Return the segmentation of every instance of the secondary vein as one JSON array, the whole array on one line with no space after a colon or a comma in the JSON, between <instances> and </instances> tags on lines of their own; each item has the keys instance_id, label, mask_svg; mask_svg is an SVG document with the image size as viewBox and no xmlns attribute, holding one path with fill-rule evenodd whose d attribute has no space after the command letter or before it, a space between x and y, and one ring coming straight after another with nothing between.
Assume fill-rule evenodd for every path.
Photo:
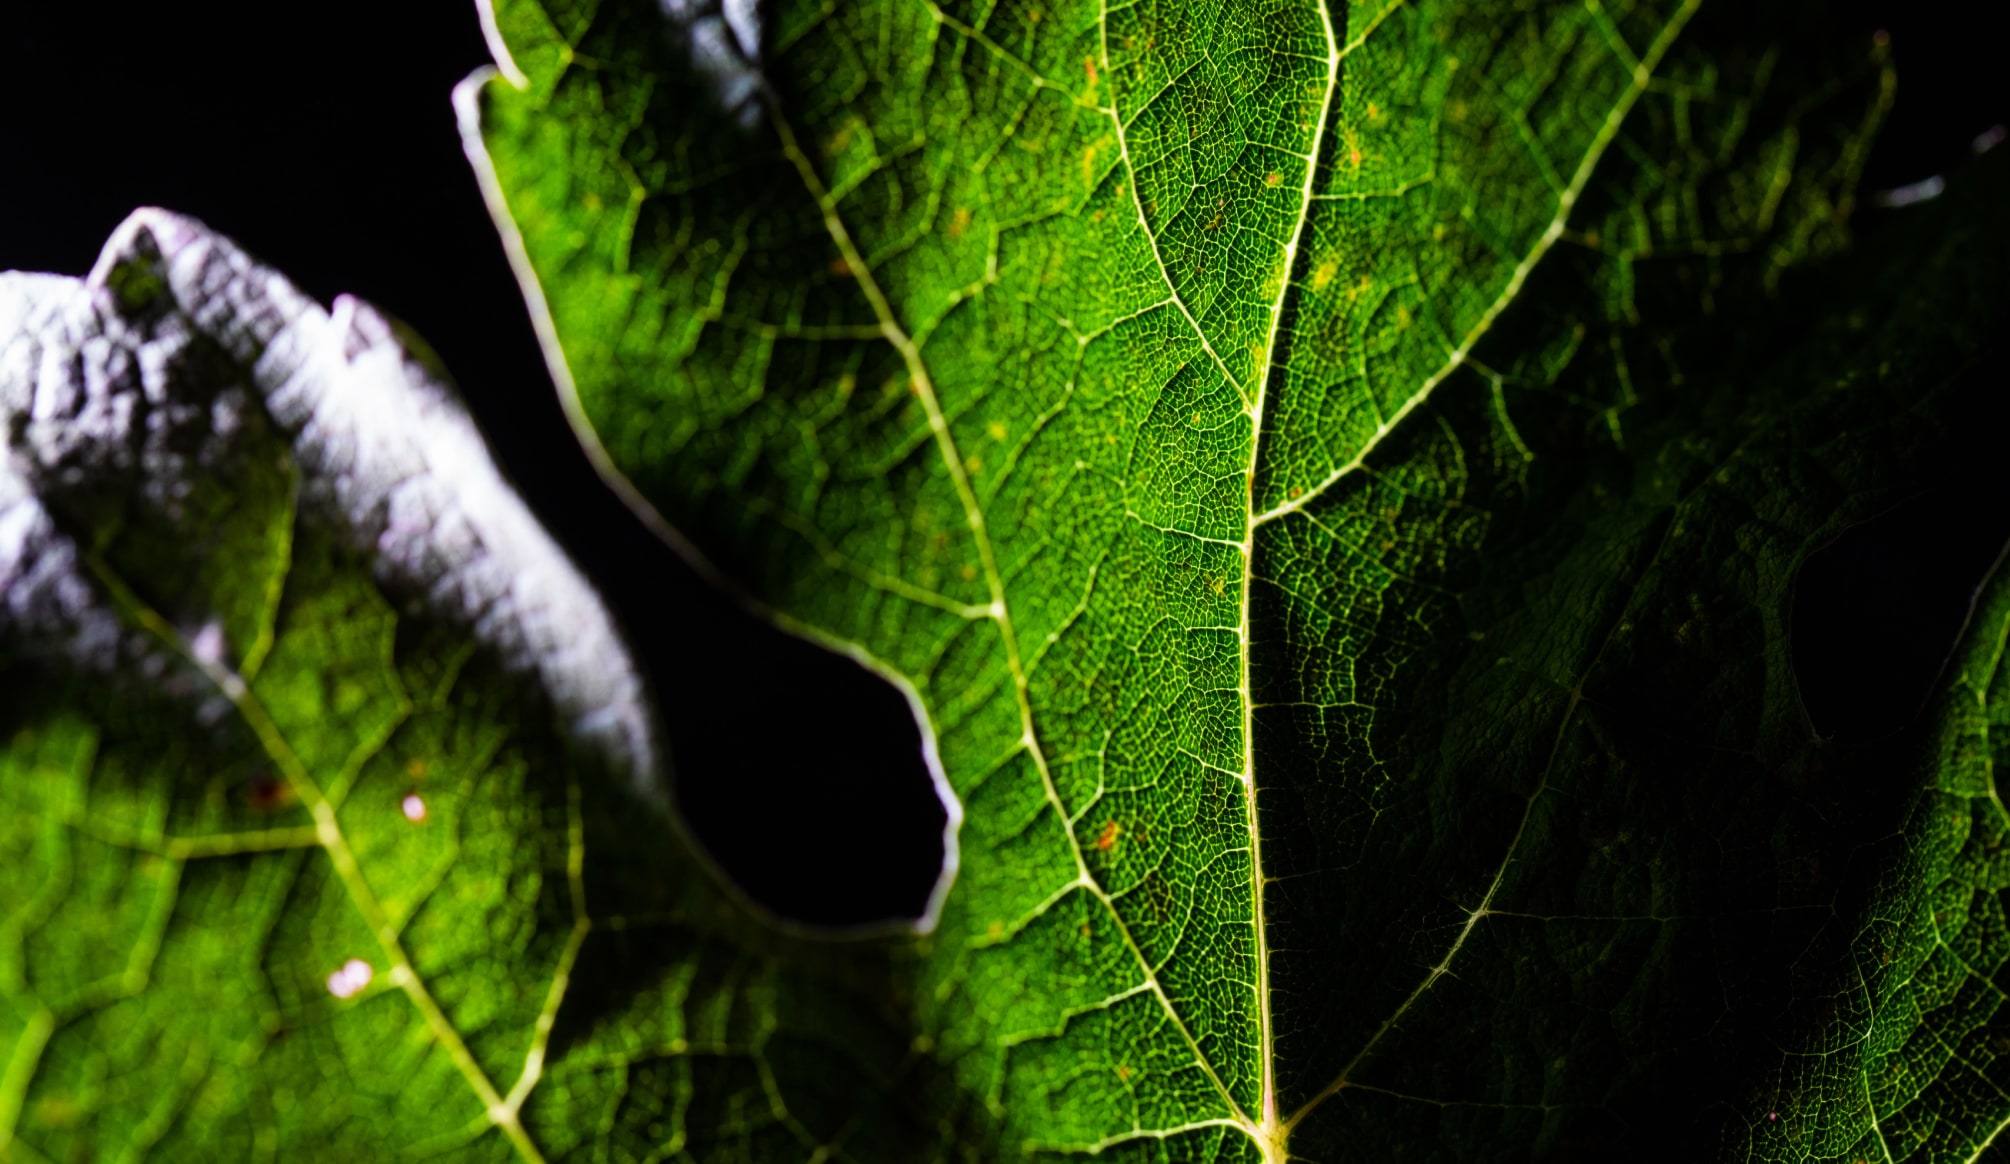
<instances>
[{"instance_id":1,"label":"secondary vein","mask_svg":"<svg viewBox=\"0 0 2010 1164\"><path fill-rule=\"evenodd\" d=\"M1631 82L1614 103L1564 190L1558 196L1556 210L1534 245L1513 270L1505 286L1438 368L1373 432L1354 455L1300 495L1259 514L1255 520L1259 526L1301 510L1340 481L1362 468L1370 455L1414 411L1431 396L1435 388L1466 362L1477 345L1505 310L1516 301L1529 275L1563 234L1571 212L1634 104L1649 86L1655 70L1702 1L1686 0L1639 61L1633 64ZM1598 11L1597 0L1586 0L1587 10Z\"/></svg>"},{"instance_id":2,"label":"secondary vein","mask_svg":"<svg viewBox=\"0 0 2010 1164\"><path fill-rule=\"evenodd\" d=\"M1112 918L1169 1021L1180 1031L1199 1065L1239 1120L1246 1118L1171 1001L1113 901L1092 876L1054 780L1035 727L1027 677L1011 621L1002 578L980 507L920 350L908 334L849 233L826 187L799 142L776 97L767 94L770 115L784 152L821 213L824 226L879 321L883 337L901 356L971 530L991 603L988 614L999 628L1020 717L1021 743L1040 776L1044 798L1059 820L1075 866L1075 882L1097 899Z\"/></svg>"}]
</instances>

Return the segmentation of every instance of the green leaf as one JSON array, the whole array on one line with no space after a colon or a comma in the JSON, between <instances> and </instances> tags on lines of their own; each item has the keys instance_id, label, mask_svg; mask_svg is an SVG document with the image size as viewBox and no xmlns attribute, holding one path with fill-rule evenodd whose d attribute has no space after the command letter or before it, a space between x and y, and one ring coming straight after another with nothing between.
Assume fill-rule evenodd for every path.
<instances>
[{"instance_id":1,"label":"green leaf","mask_svg":"<svg viewBox=\"0 0 2010 1164\"><path fill-rule=\"evenodd\" d=\"M0 689L0 1157L23 1160L492 1158L582 1154L605 1141L766 1158L800 1133L765 1097L806 1045L876 1083L903 1060L869 1017L894 1005L871 964L815 977L825 952L766 930L729 904L673 833L653 726L637 675L600 602L504 483L429 355L369 306L344 298L328 313L198 223L145 209L118 230L89 279L0 275Z\"/></svg>"},{"instance_id":2,"label":"green leaf","mask_svg":"<svg viewBox=\"0 0 2010 1164\"><path fill-rule=\"evenodd\" d=\"M1935 768L1921 733L1869 751L1819 740L1801 709L1787 643L1794 573L1808 554L1927 475L1986 392L1959 374L2005 318L2001 161L1861 254L1846 251L1857 176L1893 79L1879 46L1826 36L1817 10L1675 4L948 3L762 4L757 39L708 4L500 0L487 15L502 71L462 91L463 125L584 438L643 513L783 624L866 657L916 691L962 813L956 881L912 958L908 1019L955 1098L908 1097L950 1156L1104 1155L1120 1159L1589 1158L1968 1159L2010 1115L1993 1045L1999 956L1942 960L1925 903L1975 891L1978 933L2003 933L1993 880L1931 821L1936 782L1983 806L1973 747ZM791 1113L823 1103L816 1085L772 1094Z\"/></svg>"},{"instance_id":3,"label":"green leaf","mask_svg":"<svg viewBox=\"0 0 2010 1164\"><path fill-rule=\"evenodd\" d=\"M1795 571L1815 548L1994 440L1988 364L2010 306L2010 177L1998 152L1858 246L1847 235L1857 173L1893 77L1874 45L1824 41L1804 13L1647 5L934 8L917 0L757 8L758 38L705 3L510 1L485 14L508 68L461 90L463 125L583 436L646 516L785 625L866 659L911 692L960 813L953 874L917 931L834 939L792 932L738 899L676 830L642 687L599 602L506 488L424 347L362 303L322 308L194 222L140 211L87 279L0 277L0 1153L25 1159L1016 1160L1975 1159L2010 1119L2002 806L1992 779L2010 580L1988 582L1929 713L1893 740L1851 748L1816 737L1800 704L1788 641Z\"/></svg>"}]
</instances>

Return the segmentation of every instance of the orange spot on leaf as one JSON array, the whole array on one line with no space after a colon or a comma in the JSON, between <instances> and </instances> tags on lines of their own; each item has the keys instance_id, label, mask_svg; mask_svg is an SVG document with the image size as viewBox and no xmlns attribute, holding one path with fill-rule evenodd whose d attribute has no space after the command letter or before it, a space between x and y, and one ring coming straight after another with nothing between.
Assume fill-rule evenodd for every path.
<instances>
[{"instance_id":1,"label":"orange spot on leaf","mask_svg":"<svg viewBox=\"0 0 2010 1164\"><path fill-rule=\"evenodd\" d=\"M1114 820L1109 820L1104 826L1095 842L1095 847L1100 851L1106 852L1112 849L1122 831L1120 824Z\"/></svg>"}]
</instances>

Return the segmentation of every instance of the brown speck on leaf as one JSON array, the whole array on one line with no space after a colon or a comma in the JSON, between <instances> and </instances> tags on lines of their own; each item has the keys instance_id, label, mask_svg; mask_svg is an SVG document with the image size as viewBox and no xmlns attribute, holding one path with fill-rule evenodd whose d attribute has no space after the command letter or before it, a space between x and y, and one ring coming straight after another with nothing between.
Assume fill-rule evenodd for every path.
<instances>
[{"instance_id":1,"label":"brown speck on leaf","mask_svg":"<svg viewBox=\"0 0 2010 1164\"><path fill-rule=\"evenodd\" d=\"M953 214L951 222L947 229L949 236L953 239L960 239L967 230L972 220L972 215L970 210L966 208L957 208Z\"/></svg>"},{"instance_id":2,"label":"brown speck on leaf","mask_svg":"<svg viewBox=\"0 0 2010 1164\"><path fill-rule=\"evenodd\" d=\"M1100 851L1106 852L1111 850L1121 834L1121 826L1117 821L1111 820L1106 823L1095 841L1095 847Z\"/></svg>"},{"instance_id":3,"label":"brown speck on leaf","mask_svg":"<svg viewBox=\"0 0 2010 1164\"><path fill-rule=\"evenodd\" d=\"M1273 171L1266 176L1264 184L1268 187L1276 187L1282 180L1282 176L1280 172Z\"/></svg>"},{"instance_id":4,"label":"brown speck on leaf","mask_svg":"<svg viewBox=\"0 0 2010 1164\"><path fill-rule=\"evenodd\" d=\"M829 273L838 278L852 278L853 272L847 260L841 256L831 260L828 266Z\"/></svg>"},{"instance_id":5,"label":"brown speck on leaf","mask_svg":"<svg viewBox=\"0 0 2010 1164\"><path fill-rule=\"evenodd\" d=\"M292 804L294 799L291 787L268 772L260 771L252 776L246 786L246 794L251 810L258 812L275 812Z\"/></svg>"},{"instance_id":6,"label":"brown speck on leaf","mask_svg":"<svg viewBox=\"0 0 2010 1164\"><path fill-rule=\"evenodd\" d=\"M1131 1077L1132 1069L1126 1064L1120 1064L1116 1070L1121 1081L1127 1081Z\"/></svg>"}]
</instances>

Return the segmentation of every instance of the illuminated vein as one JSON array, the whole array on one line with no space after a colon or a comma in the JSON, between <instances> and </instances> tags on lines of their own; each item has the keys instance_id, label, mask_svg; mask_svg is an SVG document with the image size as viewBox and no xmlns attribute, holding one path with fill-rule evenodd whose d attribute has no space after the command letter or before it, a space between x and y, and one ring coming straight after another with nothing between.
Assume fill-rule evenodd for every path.
<instances>
[{"instance_id":1,"label":"illuminated vein","mask_svg":"<svg viewBox=\"0 0 2010 1164\"><path fill-rule=\"evenodd\" d=\"M1287 1134L1325 1101L1345 1090L1362 1086L1352 1079L1353 1072L1367 1061L1384 1038L1399 1026L1402 1019L1448 972L1461 949L1482 920L1495 912L1490 908L1518 854L1538 802L1546 792L1567 735L1585 701L1585 687L1597 670L1639 596L1640 590L1659 565L1690 502L1707 488L1714 473L1703 476L1703 484L1676 501L1657 545L1635 574L1632 586L1598 642L1597 648L1572 685L1535 788L1528 794L1514 832L1479 903L1467 913L1459 931L1445 953L1328 1084L1304 1103L1285 1124ZM1758 433L1752 434L1723 460L1726 464L1740 456Z\"/></svg>"},{"instance_id":2,"label":"illuminated vein","mask_svg":"<svg viewBox=\"0 0 2010 1164\"><path fill-rule=\"evenodd\" d=\"M1242 782L1249 834L1259 1025L1261 1108L1258 1125L1248 1130L1263 1151L1266 1164L1283 1164L1289 1129L1280 1123L1277 1102L1273 1008L1268 974L1270 957L1264 901L1265 882L1261 857L1261 832L1257 800L1255 742L1255 701L1253 697L1250 623L1256 535L1256 495L1263 420L1284 308L1306 223L1310 218L1319 158L1335 92L1342 53L1326 2L1317 5L1327 49L1325 86L1305 169L1300 209L1283 256L1277 298L1273 304L1262 356L1264 363L1250 409L1251 427L1250 454L1245 485L1245 528L1240 550L1242 565L1238 628L1238 679L1244 749Z\"/></svg>"},{"instance_id":3,"label":"illuminated vein","mask_svg":"<svg viewBox=\"0 0 2010 1164\"><path fill-rule=\"evenodd\" d=\"M1128 176L1127 183L1141 233L1153 253L1155 265L1168 290L1168 294L1197 337L1202 347L1237 394L1246 410L1252 407L1250 395L1213 347L1209 338L1175 286L1156 237L1148 221L1123 119L1116 109L1113 95L1112 103L1106 110L1114 127L1120 156ZM1108 0L1099 0L1098 20L1099 52L1105 72L1110 70L1108 47ZM1146 107L1160 95L1156 94L1146 101Z\"/></svg>"},{"instance_id":4,"label":"illuminated vein","mask_svg":"<svg viewBox=\"0 0 2010 1164\"><path fill-rule=\"evenodd\" d=\"M1232 1095L1198 1045L1111 898L1091 874L1057 788L1035 728L1027 678L1005 596L1003 580L979 504L920 350L906 331L848 231L829 192L797 140L791 125L771 96L768 109L784 151L819 210L824 226L879 320L884 338L899 353L909 374L912 389L923 408L975 543L990 600L989 617L998 626L1019 713L1022 747L1038 771L1045 800L1060 823L1075 866L1074 885L1093 895L1108 912L1139 966L1145 984L1187 1044L1200 1068L1238 1117L1244 1118Z\"/></svg>"},{"instance_id":5,"label":"illuminated vein","mask_svg":"<svg viewBox=\"0 0 2010 1164\"><path fill-rule=\"evenodd\" d=\"M543 1164L544 1157L519 1120L518 1109L499 1092L421 979L404 948L396 925L367 882L337 818L335 806L319 787L261 702L237 672L197 651L166 619L139 600L132 590L100 561L92 561L93 572L115 602L136 624L199 670L231 704L313 821L314 835L390 967L389 982L404 993L483 1106L487 1119L504 1133L520 1156L530 1164Z\"/></svg>"},{"instance_id":6,"label":"illuminated vein","mask_svg":"<svg viewBox=\"0 0 2010 1164\"><path fill-rule=\"evenodd\" d=\"M1518 262L1501 291L1443 361L1363 443L1354 456L1298 496L1254 517L1259 526L1299 511L1343 479L1360 470L1379 445L1454 372L1461 367L1503 312L1517 299L1529 275L1565 231L1569 215L1638 98L1647 91L1657 67L1702 0L1686 0L1646 52L1633 66L1631 81L1609 111L1565 189L1558 196L1555 212L1531 249ZM1596 0L1586 0L1586 8L1595 14L1600 10Z\"/></svg>"},{"instance_id":7,"label":"illuminated vein","mask_svg":"<svg viewBox=\"0 0 2010 1164\"><path fill-rule=\"evenodd\" d=\"M1641 59L1632 63L1631 80L1603 121L1534 247L1520 260L1502 291L1446 360L1374 433L1352 459L1302 495L1270 511L1256 512L1254 492L1257 465L1252 452L1248 535L1251 545L1245 550L1243 671L1246 741L1253 741L1247 630L1253 540L1258 526L1298 511L1338 481L1360 469L1374 449L1462 363L1500 314L1516 299L1527 277L1563 232L1569 214L1632 107L1651 82L1653 72L1701 1L1686 0ZM1573 687L1540 782L1527 799L1513 835L1478 905L1468 912L1459 931L1442 956L1330 1082L1281 1124L1277 1122L1270 1082L1273 1072L1266 989L1264 1030L1266 1095L1265 1151L1281 1162L1290 1132L1327 1099L1349 1086L1352 1075L1403 1017L1444 976L1497 895L1518 852L1566 733L1583 699L1582 681ZM1245 742L1250 749L1252 838L1255 842L1253 742ZM1259 874L1257 905L1259 931L1262 923L1261 879ZM1586 8L1597 16L1597 0L1586 0ZM1308 173L1307 207L1310 203L1310 177Z\"/></svg>"}]
</instances>

